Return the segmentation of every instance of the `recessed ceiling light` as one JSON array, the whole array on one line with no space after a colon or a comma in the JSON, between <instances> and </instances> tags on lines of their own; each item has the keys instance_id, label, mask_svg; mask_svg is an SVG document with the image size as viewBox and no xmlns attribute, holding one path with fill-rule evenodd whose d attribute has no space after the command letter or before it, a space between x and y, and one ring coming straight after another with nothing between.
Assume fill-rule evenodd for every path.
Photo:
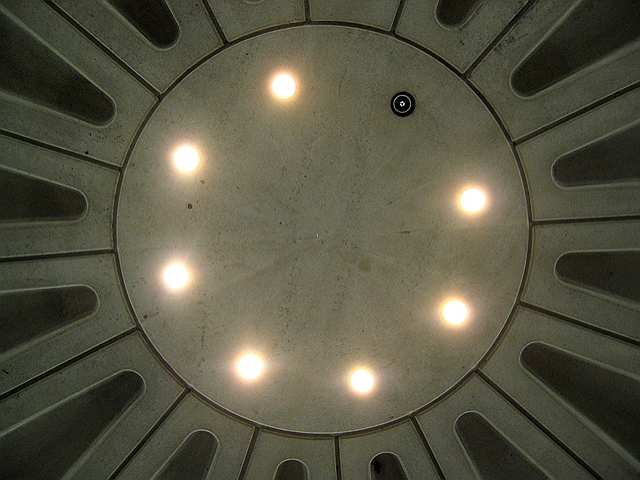
<instances>
[{"instance_id":1,"label":"recessed ceiling light","mask_svg":"<svg viewBox=\"0 0 640 480\"><path fill-rule=\"evenodd\" d=\"M465 302L459 299L449 299L443 303L442 310L442 316L446 323L452 326L460 326L466 322L470 314L469 308Z\"/></svg>"},{"instance_id":2,"label":"recessed ceiling light","mask_svg":"<svg viewBox=\"0 0 640 480\"><path fill-rule=\"evenodd\" d=\"M183 173L188 173L194 171L200 162L198 150L193 145L181 145L174 150L173 155L173 162L176 169Z\"/></svg>"},{"instance_id":3,"label":"recessed ceiling light","mask_svg":"<svg viewBox=\"0 0 640 480\"><path fill-rule=\"evenodd\" d=\"M271 89L274 96L279 99L284 100L291 98L296 92L297 86L296 81L292 75L288 73L280 73L275 75L272 81L271 85Z\"/></svg>"},{"instance_id":4,"label":"recessed ceiling light","mask_svg":"<svg viewBox=\"0 0 640 480\"><path fill-rule=\"evenodd\" d=\"M482 212L486 208L488 201L486 193L482 190L474 187L465 189L461 194L459 198L459 206L465 213L472 214L476 214Z\"/></svg>"},{"instance_id":5,"label":"recessed ceiling light","mask_svg":"<svg viewBox=\"0 0 640 480\"><path fill-rule=\"evenodd\" d=\"M360 395L364 395L370 393L373 389L375 385L375 379L372 373L368 369L360 368L352 372L351 379L351 387L354 392Z\"/></svg>"},{"instance_id":6,"label":"recessed ceiling light","mask_svg":"<svg viewBox=\"0 0 640 480\"><path fill-rule=\"evenodd\" d=\"M166 287L170 290L180 290L186 287L190 283L191 276L186 266L180 262L173 262L165 267L162 277Z\"/></svg>"},{"instance_id":7,"label":"recessed ceiling light","mask_svg":"<svg viewBox=\"0 0 640 480\"><path fill-rule=\"evenodd\" d=\"M239 357L236 363L236 372L241 379L249 382L257 380L262 374L264 370L264 361L260 356L254 353L246 353Z\"/></svg>"}]
</instances>

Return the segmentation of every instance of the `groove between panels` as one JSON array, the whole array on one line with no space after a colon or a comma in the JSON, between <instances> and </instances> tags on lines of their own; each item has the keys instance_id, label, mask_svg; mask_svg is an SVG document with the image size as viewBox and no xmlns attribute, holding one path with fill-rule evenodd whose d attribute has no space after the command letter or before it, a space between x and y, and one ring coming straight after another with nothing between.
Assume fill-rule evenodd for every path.
<instances>
[{"instance_id":1,"label":"groove between panels","mask_svg":"<svg viewBox=\"0 0 640 480\"><path fill-rule=\"evenodd\" d=\"M596 471L546 427L541 423L505 391L478 368L475 372L486 384L503 398L521 414L525 417L536 427L571 457L575 461L597 480L604 480Z\"/></svg>"},{"instance_id":2,"label":"groove between panels","mask_svg":"<svg viewBox=\"0 0 640 480\"><path fill-rule=\"evenodd\" d=\"M0 401L1 401L38 382L89 356L94 353L113 344L137 331L137 327L133 327L115 336L71 358L40 374L0 395Z\"/></svg>"}]
</instances>

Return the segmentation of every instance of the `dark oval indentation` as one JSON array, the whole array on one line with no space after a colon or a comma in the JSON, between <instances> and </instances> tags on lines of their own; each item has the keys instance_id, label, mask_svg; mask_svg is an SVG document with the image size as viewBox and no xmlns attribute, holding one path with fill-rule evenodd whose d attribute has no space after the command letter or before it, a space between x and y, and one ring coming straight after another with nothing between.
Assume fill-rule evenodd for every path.
<instances>
[{"instance_id":1,"label":"dark oval indentation","mask_svg":"<svg viewBox=\"0 0 640 480\"><path fill-rule=\"evenodd\" d=\"M573 252L562 255L555 264L556 272L559 278L569 283L636 302L640 302L640 251L604 251L602 252Z\"/></svg>"},{"instance_id":2,"label":"dark oval indentation","mask_svg":"<svg viewBox=\"0 0 640 480\"><path fill-rule=\"evenodd\" d=\"M281 463L278 467L275 475L274 480L308 480L308 471L306 465L302 462L298 460L294 459L290 459Z\"/></svg>"},{"instance_id":3,"label":"dark oval indentation","mask_svg":"<svg viewBox=\"0 0 640 480\"><path fill-rule=\"evenodd\" d=\"M215 436L209 432L205 431L197 431L190 434L184 441L161 470L154 476L154 480L181 480L185 479L194 480L204 480L208 474L213 462L214 457L218 446L218 442Z\"/></svg>"},{"instance_id":4,"label":"dark oval indentation","mask_svg":"<svg viewBox=\"0 0 640 480\"><path fill-rule=\"evenodd\" d=\"M167 48L173 45L177 41L179 33L179 27L171 11L164 0L107 0L134 28L135 28L150 42L158 48Z\"/></svg>"},{"instance_id":5,"label":"dark oval indentation","mask_svg":"<svg viewBox=\"0 0 640 480\"><path fill-rule=\"evenodd\" d=\"M110 98L55 52L47 46L22 25L0 9L0 63L2 70L0 77L0 89L12 95L19 97L61 113L95 125L106 125L115 116L115 106Z\"/></svg>"},{"instance_id":6,"label":"dark oval indentation","mask_svg":"<svg viewBox=\"0 0 640 480\"><path fill-rule=\"evenodd\" d=\"M565 187L577 187L582 186L616 184L624 182L640 182L640 162L637 158L640 150L640 123L639 123L577 150L559 157L554 164L552 170L553 177L558 184Z\"/></svg>"},{"instance_id":7,"label":"dark oval indentation","mask_svg":"<svg viewBox=\"0 0 640 480\"><path fill-rule=\"evenodd\" d=\"M613 369L544 343L537 342L526 345L521 354L521 361L524 367L565 401L574 409L589 419L632 456L640 461L640 407L640 382L631 377Z\"/></svg>"},{"instance_id":8,"label":"dark oval indentation","mask_svg":"<svg viewBox=\"0 0 640 480\"><path fill-rule=\"evenodd\" d=\"M483 0L439 0L436 10L436 15L439 22L446 27L453 28L463 25L471 16L479 6Z\"/></svg>"},{"instance_id":9,"label":"dark oval indentation","mask_svg":"<svg viewBox=\"0 0 640 480\"><path fill-rule=\"evenodd\" d=\"M398 457L394 454L385 452L377 455L370 461L370 476L371 480L408 480L407 475Z\"/></svg>"},{"instance_id":10,"label":"dark oval indentation","mask_svg":"<svg viewBox=\"0 0 640 480\"><path fill-rule=\"evenodd\" d=\"M455 423L455 430L472 462L483 480L549 480L548 476L535 465L521 452L519 448L497 430L481 415L475 412L467 412L460 416Z\"/></svg>"},{"instance_id":11,"label":"dark oval indentation","mask_svg":"<svg viewBox=\"0 0 640 480\"><path fill-rule=\"evenodd\" d=\"M78 395L73 396L33 417L0 437L0 478L13 479L48 480L63 478L76 462L127 409L144 391L144 382L141 376L135 372L124 371L95 385Z\"/></svg>"},{"instance_id":12,"label":"dark oval indentation","mask_svg":"<svg viewBox=\"0 0 640 480\"><path fill-rule=\"evenodd\" d=\"M81 320L94 313L98 307L98 299L96 293L90 288L86 286L66 286L49 288L0 292L0 353L4 353L21 345L41 339L49 334Z\"/></svg>"},{"instance_id":13,"label":"dark oval indentation","mask_svg":"<svg viewBox=\"0 0 640 480\"><path fill-rule=\"evenodd\" d=\"M0 168L0 206L0 222L24 222L76 220L82 216L87 208L86 198L77 190L24 174Z\"/></svg>"},{"instance_id":14,"label":"dark oval indentation","mask_svg":"<svg viewBox=\"0 0 640 480\"><path fill-rule=\"evenodd\" d=\"M532 96L609 56L619 49L640 38L640 0L618 0L609 2L600 0L582 0L568 15L514 71L512 77L512 86L515 92L525 97Z\"/></svg>"}]
</instances>

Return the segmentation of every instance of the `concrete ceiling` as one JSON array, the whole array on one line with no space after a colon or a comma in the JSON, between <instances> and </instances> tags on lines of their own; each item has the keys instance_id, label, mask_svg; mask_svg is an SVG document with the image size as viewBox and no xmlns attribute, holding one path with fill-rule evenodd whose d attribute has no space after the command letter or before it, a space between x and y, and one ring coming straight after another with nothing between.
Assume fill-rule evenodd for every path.
<instances>
[{"instance_id":1,"label":"concrete ceiling","mask_svg":"<svg viewBox=\"0 0 640 480\"><path fill-rule=\"evenodd\" d=\"M13 479L382 480L637 479L640 475L640 79L640 3L636 0L510 0L94 0L0 0L0 478ZM459 195L471 186L487 194L486 209L473 216L460 209ZM237 377L237 361L248 351L260 357L265 370L251 382ZM271 95L273 76L284 71L296 80L296 93L285 101ZM173 155L182 144L195 148L200 162L191 173L176 170ZM405 118L393 114L389 102L402 90L415 96L416 110ZM451 326L441 308L452 297L469 307L466 322ZM165 268L178 262L190 274L185 288L167 289ZM373 375L374 389L363 395L351 390L350 375L360 367Z\"/></svg>"}]
</instances>

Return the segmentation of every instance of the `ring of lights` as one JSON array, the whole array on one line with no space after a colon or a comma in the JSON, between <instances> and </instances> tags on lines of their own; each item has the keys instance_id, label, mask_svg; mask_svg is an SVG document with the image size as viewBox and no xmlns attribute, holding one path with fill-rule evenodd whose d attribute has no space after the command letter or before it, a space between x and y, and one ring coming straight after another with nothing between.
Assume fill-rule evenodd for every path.
<instances>
[{"instance_id":1,"label":"ring of lights","mask_svg":"<svg viewBox=\"0 0 640 480\"><path fill-rule=\"evenodd\" d=\"M261 425L285 431L318 434L363 430L398 420L434 402L466 377L498 339L519 295L527 261L530 225L522 178L511 145L491 111L473 88L439 60L386 34L362 27L314 26L285 28L251 36L205 59L174 85L144 124L128 159L117 197L117 255L123 284L143 331L168 366L212 404ZM416 226L418 194L399 200L401 210L368 209L370 204L384 197L387 183L371 177L356 195L329 189L333 182L362 177L362 172L377 166L387 169L382 177L399 182L394 187L423 195L425 223ZM335 301L355 277L370 289L355 295L355 301L342 300L353 315L349 322L323 324L322 313L295 326L295 314L320 308L327 299ZM362 154L363 143L341 145L348 158L373 162L363 168L355 162L344 167L318 171L301 161L322 157L344 136L367 141L372 150ZM233 377L233 366L242 351L260 351L268 363L263 380L247 385ZM457 213L457 199L466 186L483 185L490 193L492 209L476 218ZM397 127L387 104L390 95L408 86L426 107ZM159 282L163 266L176 259L192 268L192 286L181 293L167 292ZM469 300L473 320L463 329L441 325L441 306L451 295ZM285 67L299 77L295 100L280 104L268 95L268 79ZM195 172L182 175L170 167L169 154L181 142L196 144L203 157ZM348 391L348 373L361 366L370 367L378 378L373 395L360 398ZM410 66L416 78L386 73L372 80L371 71L400 71L395 66L377 63L375 52L382 48L394 50L397 64ZM340 345L340 338L356 339L360 329L386 330L379 344ZM326 190L300 195L290 203L282 200L282 188L294 189L306 178ZM338 277L342 268L349 272L334 291L322 290L328 279L314 276L319 264ZM284 263L287 280L277 270L256 288L241 283L256 273ZM406 143L421 139L403 154L403 170L382 161L396 154L388 146ZM229 138L235 121L251 122L257 139ZM410 321L393 332L394 313L401 304L410 304ZM385 258L402 250L417 264L403 264L402 276ZM281 297L278 288L246 307L247 298L288 283L299 290ZM475 269L468 284L458 278L457 265L442 266L455 259ZM258 158L269 159L260 167L247 163L260 177L249 179L242 165ZM383 225L392 240L364 245ZM321 382L297 376L295 365L307 372L317 371ZM274 115L286 131L261 128ZM267 220L274 229L247 231L248 218L253 226ZM339 89L368 82L361 96ZM221 159L236 158L236 170L228 174ZM289 45L296 45L315 60L303 61ZM483 152L492 157L480 164L468 152ZM295 298L312 298L317 290L322 301L300 304ZM369 118L384 118L384 122L357 129ZM297 160L280 162L282 152L292 152ZM318 49L330 42L345 45L343 49ZM339 58L322 58L323 51L339 51ZM376 308L355 308L364 297ZM400 292L421 290L420 313L416 296ZM357 106L341 104L336 98L353 98ZM483 301L488 282L493 288L491 300ZM427 364L433 379L419 380ZM232 95L238 86L246 92L240 99ZM353 229L339 230L346 217ZM365 99L380 98L376 105L361 103ZM250 186L252 201L240 193ZM302 207L302 216L290 212L293 207ZM434 163L419 161L426 152ZM336 202L316 208L329 197ZM340 80L340 73L352 75L349 81ZM313 65L325 65L324 71L313 71ZM211 292L225 290L222 300ZM379 301L389 291L393 300ZM418 340L428 349L420 354ZM241 264L246 255L254 264ZM404 275L415 282L408 288ZM269 247L255 250L261 241ZM244 215L247 222L233 223ZM418 133L431 129L431 136Z\"/></svg>"}]
</instances>

